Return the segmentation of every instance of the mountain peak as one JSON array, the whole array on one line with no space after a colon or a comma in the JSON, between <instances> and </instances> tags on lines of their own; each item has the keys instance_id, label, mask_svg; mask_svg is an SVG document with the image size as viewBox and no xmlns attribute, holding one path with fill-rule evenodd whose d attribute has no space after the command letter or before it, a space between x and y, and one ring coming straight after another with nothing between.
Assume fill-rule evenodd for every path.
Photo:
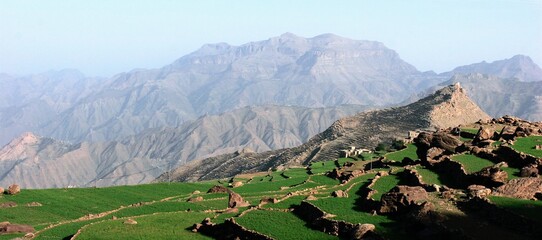
<instances>
[{"instance_id":1,"label":"mountain peak","mask_svg":"<svg viewBox=\"0 0 542 240\"><path fill-rule=\"evenodd\" d=\"M429 100L433 100L435 102L429 115L431 125L436 128L446 128L476 121L482 119L490 119L490 116L486 113L475 103L468 97L466 91L461 86L459 82L457 82L452 85L445 87L434 94L420 101Z\"/></svg>"},{"instance_id":2,"label":"mountain peak","mask_svg":"<svg viewBox=\"0 0 542 240\"><path fill-rule=\"evenodd\" d=\"M542 69L535 63L534 63L530 57L523 55L516 55L508 59L500 60L489 63L485 61L478 63L458 67L451 71L444 74L452 75L458 73L466 74L471 73L479 73L497 76L503 78L516 78L522 81L542 81Z\"/></svg>"},{"instance_id":3,"label":"mountain peak","mask_svg":"<svg viewBox=\"0 0 542 240\"><path fill-rule=\"evenodd\" d=\"M39 142L40 137L37 136L30 132L25 132L18 137L14 139L0 150L0 159L18 159L25 155L26 149L27 146L35 144Z\"/></svg>"},{"instance_id":4,"label":"mountain peak","mask_svg":"<svg viewBox=\"0 0 542 240\"><path fill-rule=\"evenodd\" d=\"M299 36L290 32L286 32L282 34L279 37L279 38L284 39L294 39L303 38Z\"/></svg>"}]
</instances>

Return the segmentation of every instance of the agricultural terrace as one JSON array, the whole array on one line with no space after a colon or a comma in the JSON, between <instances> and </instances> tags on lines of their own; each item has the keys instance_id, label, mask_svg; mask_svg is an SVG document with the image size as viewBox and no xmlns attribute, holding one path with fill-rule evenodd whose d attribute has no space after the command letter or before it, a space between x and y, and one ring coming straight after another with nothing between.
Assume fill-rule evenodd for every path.
<instances>
[{"instance_id":1,"label":"agricultural terrace","mask_svg":"<svg viewBox=\"0 0 542 240\"><path fill-rule=\"evenodd\" d=\"M486 167L488 167L494 165L494 163L486 159L480 158L476 156L469 154L459 154L461 155L456 155L452 157L453 160L462 164L465 169L468 173L474 173L479 171Z\"/></svg>"},{"instance_id":2,"label":"agricultural terrace","mask_svg":"<svg viewBox=\"0 0 542 240\"><path fill-rule=\"evenodd\" d=\"M542 149L536 149L536 146L542 146L542 136L530 136L528 137L518 138L511 147L518 151L532 155L539 158L542 158Z\"/></svg>"},{"instance_id":3,"label":"agricultural terrace","mask_svg":"<svg viewBox=\"0 0 542 240\"><path fill-rule=\"evenodd\" d=\"M416 154L417 148L414 144L407 144L405 149L400 150L395 152L389 153L385 155L386 159L393 160L393 161L402 162L404 158L409 158L413 160L414 160L418 159L417 152Z\"/></svg>"}]
</instances>

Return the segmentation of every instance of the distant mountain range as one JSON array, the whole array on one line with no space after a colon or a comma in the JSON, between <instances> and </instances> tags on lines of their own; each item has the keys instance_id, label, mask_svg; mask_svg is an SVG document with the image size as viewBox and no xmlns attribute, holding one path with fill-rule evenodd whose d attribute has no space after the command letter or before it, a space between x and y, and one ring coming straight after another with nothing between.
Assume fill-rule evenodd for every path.
<instances>
[{"instance_id":1,"label":"distant mountain range","mask_svg":"<svg viewBox=\"0 0 542 240\"><path fill-rule=\"evenodd\" d=\"M75 186L101 186L144 183L152 181L162 173L194 159L199 159L226 153L249 149L260 152L287 147L293 147L305 142L311 137L324 130L336 120L366 110L362 105L345 106L324 108L283 107L276 106L260 107L247 107L215 116L204 116L176 128L148 129L139 134L118 141L102 142L84 142L75 144L27 133L13 140L7 145L0 149L0 186L17 183L26 188L45 188Z\"/></svg>"},{"instance_id":2,"label":"distant mountain range","mask_svg":"<svg viewBox=\"0 0 542 240\"><path fill-rule=\"evenodd\" d=\"M541 69L529 58L521 55L491 63L481 63L460 67L445 73L421 72L401 59L397 53L378 42L353 40L329 34L306 38L287 33L267 40L234 46L223 43L209 44L159 69L135 70L108 78L89 78L73 69L21 77L0 74L0 142L0 146L10 142L16 146L6 145L0 158L0 183L14 181L24 183L28 187L45 187L75 185L91 185L98 178L103 185L148 182L170 167L175 167L190 161L248 148L258 152L296 146L328 127L334 120L366 110L411 103L433 92L439 87L460 81L473 100L492 116L510 114L533 120L542 120ZM55 175L57 179L46 181L38 177L29 181L25 177L38 168L44 175ZM17 143L29 136L37 141L20 147ZM16 155L8 148L27 149ZM85 168L78 169L76 163L86 162Z\"/></svg>"}]
</instances>

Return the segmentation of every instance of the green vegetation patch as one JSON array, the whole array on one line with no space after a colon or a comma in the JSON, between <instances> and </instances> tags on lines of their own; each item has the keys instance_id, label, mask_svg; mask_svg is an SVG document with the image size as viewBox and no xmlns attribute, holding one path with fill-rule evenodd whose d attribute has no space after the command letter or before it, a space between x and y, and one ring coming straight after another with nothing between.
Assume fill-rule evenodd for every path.
<instances>
[{"instance_id":1,"label":"green vegetation patch","mask_svg":"<svg viewBox=\"0 0 542 240\"><path fill-rule=\"evenodd\" d=\"M430 185L435 184L439 185L443 185L444 184L440 181L439 176L437 173L429 169L422 167L417 167L416 169L419 174L422 178L423 182Z\"/></svg>"},{"instance_id":2,"label":"green vegetation patch","mask_svg":"<svg viewBox=\"0 0 542 240\"><path fill-rule=\"evenodd\" d=\"M191 231L190 227L195 223L201 222L204 218L213 216L213 213L189 213L179 212L177 213L167 213L138 217L132 218L138 222L138 225L129 225L123 224L123 219L115 220L110 220L98 223L85 227L77 239L164 239L213 239L211 238Z\"/></svg>"},{"instance_id":3,"label":"green vegetation patch","mask_svg":"<svg viewBox=\"0 0 542 240\"><path fill-rule=\"evenodd\" d=\"M16 202L19 206L12 208L3 209L0 213L0 220L21 224L28 224L40 229L52 223L64 220L76 219L89 214L94 214L111 210L118 208L123 205L126 206L134 203L158 200L171 196L187 195L196 190L205 191L212 186L207 184L183 183L161 183L157 184L148 184L133 186L125 186L102 188L84 188L62 189L22 190L20 194L14 195L7 195L0 199L0 201L11 201ZM24 205L31 202L39 202L44 206L38 207L27 207Z\"/></svg>"},{"instance_id":4,"label":"green vegetation patch","mask_svg":"<svg viewBox=\"0 0 542 240\"><path fill-rule=\"evenodd\" d=\"M509 167L501 167L502 170L506 172L507 172L509 180L517 178L519 178L520 170L520 169Z\"/></svg>"},{"instance_id":5,"label":"green vegetation patch","mask_svg":"<svg viewBox=\"0 0 542 240\"><path fill-rule=\"evenodd\" d=\"M467 172L468 173L472 173L477 172L481 170L486 167L488 167L494 165L494 163L486 159L480 158L476 156L469 154L459 154L461 155L456 155L452 157L453 160L458 162L461 163Z\"/></svg>"},{"instance_id":6,"label":"green vegetation patch","mask_svg":"<svg viewBox=\"0 0 542 240\"><path fill-rule=\"evenodd\" d=\"M307 226L306 222L289 212L258 210L247 212L247 213L241 217L235 219L237 223L247 228L277 239L338 239L337 237L312 229Z\"/></svg>"},{"instance_id":7,"label":"green vegetation patch","mask_svg":"<svg viewBox=\"0 0 542 240\"><path fill-rule=\"evenodd\" d=\"M538 150L534 148L538 145L542 145L542 136L528 136L530 137L518 138L512 146L517 151L532 155L536 157L542 157L542 150Z\"/></svg>"},{"instance_id":8,"label":"green vegetation patch","mask_svg":"<svg viewBox=\"0 0 542 240\"><path fill-rule=\"evenodd\" d=\"M380 177L376 182L373 187L373 191L374 190L378 191L371 197L375 200L380 201L381 197L383 194L388 192L399 183L400 179L395 175L388 175L386 176Z\"/></svg>"},{"instance_id":9,"label":"green vegetation patch","mask_svg":"<svg viewBox=\"0 0 542 240\"><path fill-rule=\"evenodd\" d=\"M489 196L490 200L499 207L509 210L514 213L519 214L536 221L542 224L542 201L538 201L512 198L505 197Z\"/></svg>"},{"instance_id":10,"label":"green vegetation patch","mask_svg":"<svg viewBox=\"0 0 542 240\"><path fill-rule=\"evenodd\" d=\"M398 151L386 154L385 156L387 159L396 161L400 162L406 157L407 157L414 160L418 159L418 157L416 153L417 149L416 145L412 144L408 144L406 148Z\"/></svg>"}]
</instances>

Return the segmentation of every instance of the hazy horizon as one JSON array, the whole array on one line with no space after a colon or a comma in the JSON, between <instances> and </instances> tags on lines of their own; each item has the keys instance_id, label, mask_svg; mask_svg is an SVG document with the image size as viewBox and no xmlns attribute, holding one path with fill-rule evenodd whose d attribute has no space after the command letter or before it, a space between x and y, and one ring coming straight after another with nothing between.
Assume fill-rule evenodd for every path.
<instances>
[{"instance_id":1,"label":"hazy horizon","mask_svg":"<svg viewBox=\"0 0 542 240\"><path fill-rule=\"evenodd\" d=\"M349 39L378 41L397 52L401 58L422 71L432 70L438 72L448 71L458 66L484 61L491 62L508 58L520 54L530 56L537 65L542 62L542 1L481 0L469 1L340 1L258 1L210 1L182 2L162 0L145 2L121 1L32 1L0 2L0 72L15 75L24 75L64 69L77 69L89 76L109 77L115 74L139 68L157 68L168 64L208 43L224 42L237 46L245 43L264 40L288 32L308 38L327 33L332 33Z\"/></svg>"}]
</instances>

